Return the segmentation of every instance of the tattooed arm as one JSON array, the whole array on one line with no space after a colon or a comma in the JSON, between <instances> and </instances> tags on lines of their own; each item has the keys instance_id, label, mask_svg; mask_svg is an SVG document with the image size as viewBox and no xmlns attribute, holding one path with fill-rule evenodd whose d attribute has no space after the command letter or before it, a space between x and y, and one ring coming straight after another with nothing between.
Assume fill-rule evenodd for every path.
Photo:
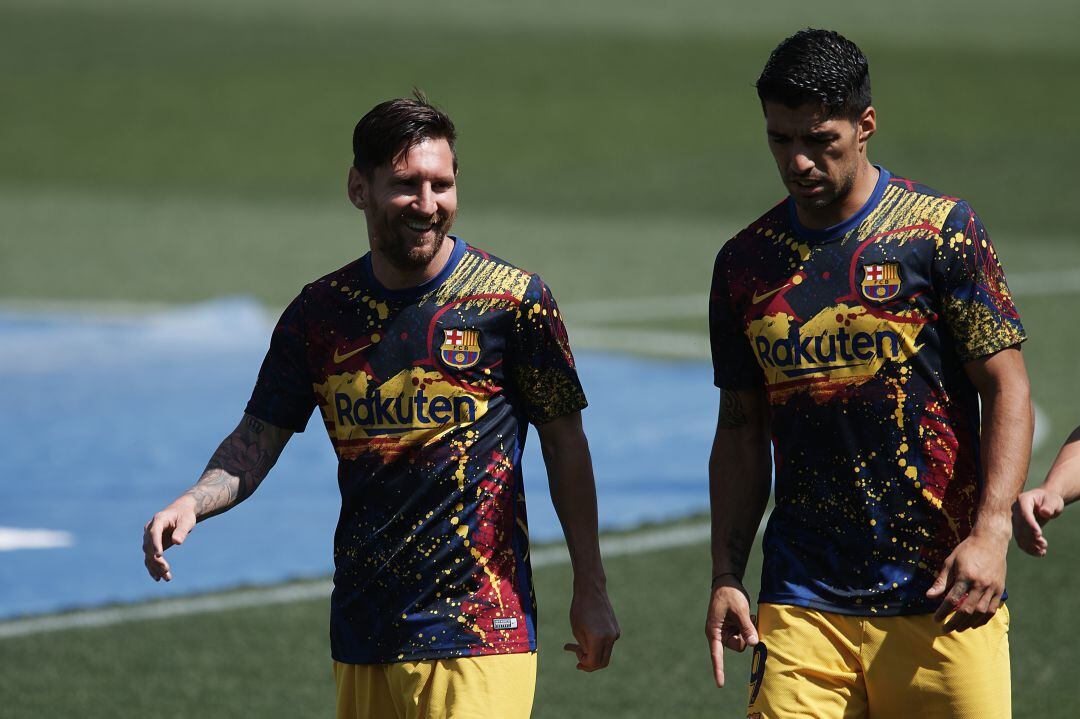
<instances>
[{"instance_id":1,"label":"tattooed arm","mask_svg":"<svg viewBox=\"0 0 1080 719\"><path fill-rule=\"evenodd\" d=\"M757 635L750 612L748 594L741 583L749 554L769 498L771 473L770 440L767 398L764 389L734 391L722 390L718 422L709 464L712 529L712 589L706 624L706 633L710 646L716 684L720 687L724 685L723 646L739 651L757 643Z\"/></svg>"},{"instance_id":2,"label":"tattooed arm","mask_svg":"<svg viewBox=\"0 0 1080 719\"><path fill-rule=\"evenodd\" d=\"M249 414L245 414L239 425L220 445L213 455L198 482L166 508L159 512L145 525L143 542L144 562L149 574L157 581L164 579L169 582L172 577L168 562L164 558L164 551L172 546L181 544L197 522L228 510L252 494L273 466L293 432L262 421Z\"/></svg>"}]
</instances>

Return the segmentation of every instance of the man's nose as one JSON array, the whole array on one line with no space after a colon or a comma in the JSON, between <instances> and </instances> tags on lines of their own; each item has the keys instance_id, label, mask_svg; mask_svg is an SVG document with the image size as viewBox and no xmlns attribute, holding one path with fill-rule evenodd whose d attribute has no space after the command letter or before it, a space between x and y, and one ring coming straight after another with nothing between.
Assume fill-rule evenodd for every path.
<instances>
[{"instance_id":1,"label":"man's nose","mask_svg":"<svg viewBox=\"0 0 1080 719\"><path fill-rule=\"evenodd\" d=\"M815 167L815 163L804 149L800 148L795 148L790 159L790 169L796 174L802 175L808 173Z\"/></svg>"},{"instance_id":2,"label":"man's nose","mask_svg":"<svg viewBox=\"0 0 1080 719\"><path fill-rule=\"evenodd\" d=\"M437 204L435 201L434 193L430 185L425 183L418 192L413 203L414 209L419 213L427 215L434 215L437 209Z\"/></svg>"}]
</instances>

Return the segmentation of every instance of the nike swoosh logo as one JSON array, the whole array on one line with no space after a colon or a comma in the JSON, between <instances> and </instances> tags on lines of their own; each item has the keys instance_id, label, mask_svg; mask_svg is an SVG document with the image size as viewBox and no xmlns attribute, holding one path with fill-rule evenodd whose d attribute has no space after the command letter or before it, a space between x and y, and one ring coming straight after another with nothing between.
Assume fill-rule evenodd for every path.
<instances>
[{"instance_id":1,"label":"nike swoosh logo","mask_svg":"<svg viewBox=\"0 0 1080 719\"><path fill-rule=\"evenodd\" d=\"M370 343L344 354L339 354L335 347L333 358L334 363L340 363L346 360L360 352L372 346L375 343Z\"/></svg>"},{"instance_id":2,"label":"nike swoosh logo","mask_svg":"<svg viewBox=\"0 0 1080 719\"><path fill-rule=\"evenodd\" d=\"M755 292L752 297L752 303L757 304L763 301L773 295L793 285L789 282L777 288L759 295Z\"/></svg>"}]
</instances>

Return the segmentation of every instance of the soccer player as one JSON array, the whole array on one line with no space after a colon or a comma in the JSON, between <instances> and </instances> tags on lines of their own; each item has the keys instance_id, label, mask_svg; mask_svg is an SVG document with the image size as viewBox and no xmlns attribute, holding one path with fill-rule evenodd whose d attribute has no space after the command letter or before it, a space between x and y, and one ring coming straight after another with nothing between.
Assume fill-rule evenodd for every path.
<instances>
[{"instance_id":1,"label":"soccer player","mask_svg":"<svg viewBox=\"0 0 1080 719\"><path fill-rule=\"evenodd\" d=\"M1013 525L1017 544L1027 553L1040 557L1045 556L1049 545L1042 530L1046 523L1061 515L1065 506L1080 498L1080 427L1077 427L1063 445L1043 484L1039 487L1021 494L1013 507Z\"/></svg>"},{"instance_id":2,"label":"soccer player","mask_svg":"<svg viewBox=\"0 0 1080 719\"><path fill-rule=\"evenodd\" d=\"M528 717L531 711L536 671L536 619L520 463L528 422L537 428L548 472L552 497L563 527L574 572L570 620L579 669L590 672L607 666L619 629L607 596L598 543L594 479L580 412L586 406L559 309L542 280L449 234L457 211L455 129L450 119L419 94L378 104L356 124L347 188L350 201L365 214L371 252L305 287L280 317L242 421L213 454L199 482L145 524L145 565L154 580L173 578L164 550L183 543L197 522L229 509L253 494L294 432L302 432L316 406L338 457L342 508L334 539L335 574L329 626L339 717Z\"/></svg>"},{"instance_id":3,"label":"soccer player","mask_svg":"<svg viewBox=\"0 0 1080 719\"><path fill-rule=\"evenodd\" d=\"M867 60L854 44L832 31L804 30L785 40L772 52L757 83L770 148L789 196L724 245L716 259L710 303L711 342L720 409L710 465L713 529L713 580L706 627L717 685L724 685L723 650L753 646L750 717L1005 717L1011 713L1004 562L1011 533L1010 510L1027 472L1033 424L1028 381L1019 345L1026 337L989 236L970 205L870 163L866 149L876 127ZM743 580L747 557L768 500L775 458L775 505L763 538L764 562L755 624Z\"/></svg>"}]
</instances>

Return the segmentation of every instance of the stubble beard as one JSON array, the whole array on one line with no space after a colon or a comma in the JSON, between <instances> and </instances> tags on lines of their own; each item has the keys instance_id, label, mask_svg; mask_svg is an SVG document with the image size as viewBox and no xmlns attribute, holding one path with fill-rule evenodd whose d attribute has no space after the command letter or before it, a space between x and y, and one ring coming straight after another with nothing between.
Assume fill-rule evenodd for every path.
<instances>
[{"instance_id":1,"label":"stubble beard","mask_svg":"<svg viewBox=\"0 0 1080 719\"><path fill-rule=\"evenodd\" d=\"M413 272L424 269L431 263L442 247L453 223L455 216L436 213L433 223L434 237L430 239L419 238L404 226L407 215L403 214L396 219L394 223L381 222L374 239L374 245L393 267L402 272Z\"/></svg>"},{"instance_id":2,"label":"stubble beard","mask_svg":"<svg viewBox=\"0 0 1080 719\"><path fill-rule=\"evenodd\" d=\"M822 210L833 206L844 201L853 190L856 180L856 168L850 168L840 178L833 192L819 198L804 198L794 197L795 201L805 209L810 210Z\"/></svg>"}]
</instances>

